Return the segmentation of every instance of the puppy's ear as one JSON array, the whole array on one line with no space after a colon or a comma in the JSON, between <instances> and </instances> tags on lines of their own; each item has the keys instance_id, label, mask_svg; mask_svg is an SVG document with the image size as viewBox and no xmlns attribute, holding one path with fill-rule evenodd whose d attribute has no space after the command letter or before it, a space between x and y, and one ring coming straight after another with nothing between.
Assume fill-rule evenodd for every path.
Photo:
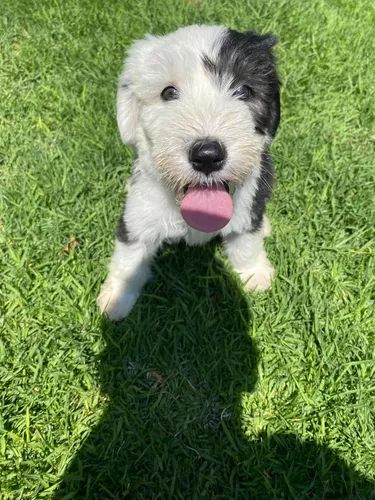
<instances>
[{"instance_id":1,"label":"puppy's ear","mask_svg":"<svg viewBox=\"0 0 375 500\"><path fill-rule=\"evenodd\" d=\"M274 94L272 100L270 104L269 113L270 111L270 117L269 132L272 138L274 137L278 128L280 121L280 82L278 82L278 85L277 89Z\"/></svg>"},{"instance_id":2,"label":"puppy's ear","mask_svg":"<svg viewBox=\"0 0 375 500\"><path fill-rule=\"evenodd\" d=\"M120 83L117 94L117 121L122 141L127 144L134 145L136 141L136 135L139 118L139 107L137 99L131 88L131 83L127 80L126 69L120 79Z\"/></svg>"},{"instance_id":3,"label":"puppy's ear","mask_svg":"<svg viewBox=\"0 0 375 500\"><path fill-rule=\"evenodd\" d=\"M248 42L248 46L253 57L259 56L258 70L259 78L263 80L263 75L267 77L265 82L263 81L263 92L261 92L263 103L263 113L259 113L258 121L261 122L260 130L267 130L272 139L275 135L280 121L280 81L277 74L275 59L272 49L278 42L277 38L273 33L268 33L261 35L253 31L249 31L245 33Z\"/></svg>"},{"instance_id":4,"label":"puppy's ear","mask_svg":"<svg viewBox=\"0 0 375 500\"><path fill-rule=\"evenodd\" d=\"M247 37L250 43L255 47L257 47L265 49L270 49L275 46L278 42L278 40L276 36L272 33L267 33L263 35L258 34L254 31L248 31L244 33Z\"/></svg>"},{"instance_id":5,"label":"puppy's ear","mask_svg":"<svg viewBox=\"0 0 375 500\"><path fill-rule=\"evenodd\" d=\"M140 124L139 116L140 112L140 101L134 91L136 88L138 95L143 85L142 82L144 78L144 69L150 61L150 55L156 48L158 41L158 37L146 34L144 39L135 41L131 46L127 52L127 57L124 69L120 78L119 86L117 96L117 120L120 133L123 142L130 145L135 145L136 141L137 131Z\"/></svg>"}]
</instances>

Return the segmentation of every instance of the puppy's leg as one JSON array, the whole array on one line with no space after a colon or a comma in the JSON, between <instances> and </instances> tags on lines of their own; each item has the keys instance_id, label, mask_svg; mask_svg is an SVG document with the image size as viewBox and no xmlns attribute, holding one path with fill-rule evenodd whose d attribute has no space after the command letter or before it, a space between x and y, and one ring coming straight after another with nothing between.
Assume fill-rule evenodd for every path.
<instances>
[{"instance_id":1,"label":"puppy's leg","mask_svg":"<svg viewBox=\"0 0 375 500\"><path fill-rule=\"evenodd\" d=\"M111 320L118 320L127 316L138 298L143 286L147 282L151 275L150 268L152 258L157 249L157 245L136 241L121 241L117 238L115 243L115 247L109 267L109 273L102 287L97 303L102 313L106 313Z\"/></svg>"},{"instance_id":2,"label":"puppy's leg","mask_svg":"<svg viewBox=\"0 0 375 500\"><path fill-rule=\"evenodd\" d=\"M263 228L263 233L264 237L269 237L271 234L271 224L267 216L264 215L263 218L263 225L262 230Z\"/></svg>"},{"instance_id":3,"label":"puppy's leg","mask_svg":"<svg viewBox=\"0 0 375 500\"><path fill-rule=\"evenodd\" d=\"M245 284L245 289L250 290L254 289L261 290L269 289L274 275L274 270L267 256L264 246L263 238L270 234L270 223L265 217L263 225L256 233L249 233L230 235L224 239L224 247L230 262L236 272L240 274L241 279Z\"/></svg>"}]
</instances>

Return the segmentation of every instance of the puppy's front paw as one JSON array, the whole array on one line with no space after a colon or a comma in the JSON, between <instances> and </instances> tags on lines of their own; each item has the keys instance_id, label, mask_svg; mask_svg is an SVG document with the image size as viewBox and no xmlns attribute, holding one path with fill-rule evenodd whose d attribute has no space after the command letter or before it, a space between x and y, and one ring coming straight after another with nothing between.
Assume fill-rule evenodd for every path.
<instances>
[{"instance_id":1,"label":"puppy's front paw","mask_svg":"<svg viewBox=\"0 0 375 500\"><path fill-rule=\"evenodd\" d=\"M117 280L107 279L103 285L97 300L97 304L101 312L107 315L110 320L117 321L129 315L139 295L139 292L128 288L121 282Z\"/></svg>"},{"instance_id":2,"label":"puppy's front paw","mask_svg":"<svg viewBox=\"0 0 375 500\"><path fill-rule=\"evenodd\" d=\"M250 266L247 269L239 271L241 279L245 284L245 290L249 291L252 290L256 290L261 291L268 290L271 286L272 281L274 277L274 270L270 262L266 256L258 262L256 266Z\"/></svg>"}]
</instances>

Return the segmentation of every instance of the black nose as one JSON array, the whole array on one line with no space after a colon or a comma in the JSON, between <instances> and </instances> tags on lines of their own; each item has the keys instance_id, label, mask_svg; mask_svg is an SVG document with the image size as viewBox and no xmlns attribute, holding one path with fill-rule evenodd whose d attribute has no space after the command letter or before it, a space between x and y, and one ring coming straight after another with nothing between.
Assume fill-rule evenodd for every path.
<instances>
[{"instance_id":1,"label":"black nose","mask_svg":"<svg viewBox=\"0 0 375 500\"><path fill-rule=\"evenodd\" d=\"M219 170L223 167L226 156L226 152L224 146L217 141L207 139L196 141L191 147L189 153L189 159L194 169L203 173L207 176L213 172Z\"/></svg>"}]
</instances>

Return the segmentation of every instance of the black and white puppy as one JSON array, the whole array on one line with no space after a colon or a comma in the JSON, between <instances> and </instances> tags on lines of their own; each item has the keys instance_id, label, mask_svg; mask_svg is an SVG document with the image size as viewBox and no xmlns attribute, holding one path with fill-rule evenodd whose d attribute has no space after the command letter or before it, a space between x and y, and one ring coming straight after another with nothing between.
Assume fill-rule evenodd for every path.
<instances>
[{"instance_id":1,"label":"black and white puppy","mask_svg":"<svg viewBox=\"0 0 375 500\"><path fill-rule=\"evenodd\" d=\"M135 146L136 156L124 211L120 218L114 252L109 267L109 273L98 298L98 306L114 321L128 315L149 277L152 258L163 243L184 240L190 245L203 244L220 234L230 262L245 284L246 289L268 290L274 273L264 248L263 239L270 234L270 224L264 213L273 185L273 167L268 148L276 132L280 117L279 84L272 48L276 42L272 34L260 35L254 32L240 33L221 26L189 26L166 36L158 37L148 35L131 46L120 81L117 100L117 120L123 142ZM181 207L187 189L198 189L198 197L192 201L197 204L196 224L188 224ZM215 215L219 218L223 197L225 225L214 223ZM200 204L204 204L201 217L209 224L200 231ZM229 208L225 196L230 196L233 212Z\"/></svg>"}]
</instances>

